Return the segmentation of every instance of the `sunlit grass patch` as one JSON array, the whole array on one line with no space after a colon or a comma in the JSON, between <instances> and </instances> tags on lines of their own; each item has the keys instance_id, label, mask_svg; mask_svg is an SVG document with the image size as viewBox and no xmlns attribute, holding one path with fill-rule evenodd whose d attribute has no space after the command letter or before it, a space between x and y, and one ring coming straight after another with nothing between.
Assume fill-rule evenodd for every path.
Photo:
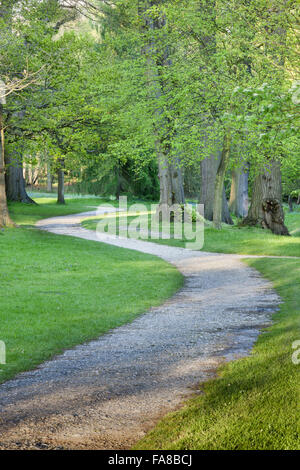
<instances>
[{"instance_id":1,"label":"sunlit grass patch","mask_svg":"<svg viewBox=\"0 0 300 470\"><path fill-rule=\"evenodd\" d=\"M300 219L300 212L286 214L286 223L291 232L291 236L280 236L272 234L270 231L254 227L246 227L232 226L224 224L222 230L217 230L209 226L205 225L204 232L204 244L202 251L226 253L233 253L254 255L295 256L300 256L300 239L299 235ZM181 247L185 247L185 239L180 240L172 237L172 223L169 238L164 237L164 232L160 223L152 224L152 226L148 225L148 229L152 228L152 235L150 241L163 244ZM111 220L117 217L120 219L117 225L117 229L116 233L125 236L127 235L125 227L120 231L118 227L121 225L121 221L127 216L127 223L128 225L135 221L140 221L143 228L145 225L145 221L150 219L150 210L147 214L143 213L135 216L129 212L126 214L109 214L108 216ZM82 226L87 229L96 230L98 224L104 217L100 215L83 221ZM146 234L141 234L141 239L147 239ZM156 238L155 237L155 232L159 232Z\"/></svg>"}]
</instances>

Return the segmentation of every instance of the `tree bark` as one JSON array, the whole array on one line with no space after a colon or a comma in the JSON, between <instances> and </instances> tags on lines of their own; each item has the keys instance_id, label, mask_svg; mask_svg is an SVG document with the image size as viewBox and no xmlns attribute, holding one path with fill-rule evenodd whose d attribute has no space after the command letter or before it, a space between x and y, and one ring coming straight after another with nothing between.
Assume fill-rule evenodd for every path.
<instances>
[{"instance_id":1,"label":"tree bark","mask_svg":"<svg viewBox=\"0 0 300 470\"><path fill-rule=\"evenodd\" d=\"M62 159L60 162L61 167L57 170L58 178L58 183L57 202L59 204L65 204L64 191L64 163Z\"/></svg>"},{"instance_id":2,"label":"tree bark","mask_svg":"<svg viewBox=\"0 0 300 470\"><path fill-rule=\"evenodd\" d=\"M243 221L243 225L257 225L270 230L275 234L282 235L289 235L288 230L284 223L284 213L282 205L282 196L281 173L280 162L273 159L269 159L268 169L265 169L264 172L255 179L253 188L251 204L248 215ZM271 22L270 27L266 28L268 35L271 39L266 41L266 51L271 55L272 59L283 67L285 62L286 29L281 26L280 23L274 22L275 16ZM271 12L275 15L282 13L280 6L276 9L275 5L275 9ZM277 77L278 81L282 79L282 70ZM277 68L272 73L277 74Z\"/></svg>"},{"instance_id":3,"label":"tree bark","mask_svg":"<svg viewBox=\"0 0 300 470\"><path fill-rule=\"evenodd\" d=\"M231 212L237 217L242 218L247 216L248 212L248 171L243 171L239 169L234 169L232 172L231 193L230 194L229 208Z\"/></svg>"},{"instance_id":4,"label":"tree bark","mask_svg":"<svg viewBox=\"0 0 300 470\"><path fill-rule=\"evenodd\" d=\"M271 161L268 170L266 170L260 175L255 178L253 189L251 203L248 215L243 221L243 225L256 225L266 229L270 229L274 234L283 235L289 235L288 229L284 224L284 214L282 206L282 197L281 174L280 163L277 161Z\"/></svg>"},{"instance_id":5,"label":"tree bark","mask_svg":"<svg viewBox=\"0 0 300 470\"><path fill-rule=\"evenodd\" d=\"M200 162L201 176L199 203L204 205L204 216L206 220L213 221L214 203L215 196L216 178L217 172L221 159L222 152L217 150L215 153ZM199 45L199 53L204 56L208 60L212 60L216 52L216 31L215 27L216 15L216 4L215 0L210 0L205 2L199 1L199 8L206 19L208 25L212 26L211 27L210 33L202 36ZM226 197L224 184L223 183L222 196L222 207L221 218L222 222L229 224L233 224L230 214ZM209 118L205 119L207 123L205 131L208 139L210 131L209 122ZM205 94L207 90L203 89L203 94Z\"/></svg>"},{"instance_id":6,"label":"tree bark","mask_svg":"<svg viewBox=\"0 0 300 470\"><path fill-rule=\"evenodd\" d=\"M5 151L5 145L4 134L3 123L2 108L2 104L0 104L0 138L1 142L0 157L0 227L5 227L14 225L10 218L8 209L7 204L6 192L5 175L5 163L4 159Z\"/></svg>"},{"instance_id":7,"label":"tree bark","mask_svg":"<svg viewBox=\"0 0 300 470\"><path fill-rule=\"evenodd\" d=\"M52 180L51 165L49 159L47 162L47 192L52 192Z\"/></svg>"},{"instance_id":8,"label":"tree bark","mask_svg":"<svg viewBox=\"0 0 300 470\"><path fill-rule=\"evenodd\" d=\"M177 158L175 162L170 163L171 182L172 198L173 203L181 204L181 205L185 204L185 198L183 180L183 176L179 158Z\"/></svg>"},{"instance_id":9,"label":"tree bark","mask_svg":"<svg viewBox=\"0 0 300 470\"><path fill-rule=\"evenodd\" d=\"M13 156L10 152L6 152L5 156L6 172L6 192L8 201L20 202L25 203L32 204L36 204L28 195L25 188L25 181L23 171L22 156L16 152L15 152Z\"/></svg>"},{"instance_id":10,"label":"tree bark","mask_svg":"<svg viewBox=\"0 0 300 470\"><path fill-rule=\"evenodd\" d=\"M182 205L185 204L185 199L183 185L182 173L179 162L170 163L167 156L161 153L158 158L159 179L160 183L160 202L159 206L165 205L170 206L174 204L178 204Z\"/></svg>"},{"instance_id":11,"label":"tree bark","mask_svg":"<svg viewBox=\"0 0 300 470\"><path fill-rule=\"evenodd\" d=\"M160 198L159 205L161 206L165 205L169 206L172 205L172 192L171 185L170 170L168 162L163 153L158 155L158 174L160 185Z\"/></svg>"},{"instance_id":12,"label":"tree bark","mask_svg":"<svg viewBox=\"0 0 300 470\"><path fill-rule=\"evenodd\" d=\"M231 140L229 132L227 132L224 137L223 147L219 164L216 174L215 183L214 197L213 210L213 227L217 229L221 229L223 201L224 186L224 182L225 174L230 154L230 146Z\"/></svg>"},{"instance_id":13,"label":"tree bark","mask_svg":"<svg viewBox=\"0 0 300 470\"><path fill-rule=\"evenodd\" d=\"M212 156L202 160L200 164L201 168L201 181L199 203L204 205L204 216L206 220L213 221L213 214L214 198L216 178L217 170L220 162L221 156L221 152L216 156ZM234 224L230 215L224 187L223 186L222 197L222 222L229 224Z\"/></svg>"},{"instance_id":14,"label":"tree bark","mask_svg":"<svg viewBox=\"0 0 300 470\"><path fill-rule=\"evenodd\" d=\"M116 174L117 178L116 183L116 193L115 191L116 200L118 200L120 199L121 191L121 177L120 173L121 169L120 166L121 164L119 160L118 160L116 168Z\"/></svg>"},{"instance_id":15,"label":"tree bark","mask_svg":"<svg viewBox=\"0 0 300 470\"><path fill-rule=\"evenodd\" d=\"M160 119L164 114L164 109L157 109L156 114L161 121L160 128L156 127L154 131L157 138L156 143L156 147L158 162L158 175L160 183L160 200L157 212L161 212L162 207L174 204L184 204L185 200L182 171L180 165L180 158L170 157L172 128L172 122L167 118ZM156 44L154 40L148 47L144 48L143 53L153 54L156 58L148 60L149 66L148 75L152 76L156 83L156 98L159 100L165 93L166 84L164 74L164 69L168 68L172 64L170 56L170 49L168 45L164 44ZM163 4L163 1L156 1L151 0L143 2L141 0L138 7L140 16L145 16L144 28L155 31L163 29L166 25L166 19L163 15L154 19L145 15L146 9L155 5Z\"/></svg>"}]
</instances>

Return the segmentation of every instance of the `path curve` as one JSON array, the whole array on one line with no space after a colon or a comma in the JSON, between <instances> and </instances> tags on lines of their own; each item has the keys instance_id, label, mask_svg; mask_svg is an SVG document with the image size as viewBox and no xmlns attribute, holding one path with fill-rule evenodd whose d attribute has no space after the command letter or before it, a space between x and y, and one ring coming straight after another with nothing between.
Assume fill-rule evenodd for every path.
<instances>
[{"instance_id":1,"label":"path curve","mask_svg":"<svg viewBox=\"0 0 300 470\"><path fill-rule=\"evenodd\" d=\"M53 449L124 449L129 448L139 439L167 412L175 409L188 397L197 392L197 384L212 376L220 362L247 355L262 328L270 323L271 314L277 309L280 300L269 282L265 280L253 269L243 264L238 255L227 255L194 251L147 242L117 238L103 233L99 239L95 231L80 228L80 222L88 216L99 215L98 211L42 220L36 224L38 228L52 233L74 236L89 240L98 241L155 255L175 265L185 276L184 287L160 307L153 308L130 323L115 329L93 341L76 347L44 363L35 370L20 374L14 379L0 385L0 404L1 420L0 448Z\"/></svg>"}]
</instances>

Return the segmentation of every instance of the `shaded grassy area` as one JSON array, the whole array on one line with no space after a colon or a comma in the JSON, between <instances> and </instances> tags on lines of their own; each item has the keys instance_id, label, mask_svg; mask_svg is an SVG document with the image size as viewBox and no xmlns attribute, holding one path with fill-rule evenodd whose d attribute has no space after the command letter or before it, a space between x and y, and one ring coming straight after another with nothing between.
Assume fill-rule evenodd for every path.
<instances>
[{"instance_id":1,"label":"shaded grassy area","mask_svg":"<svg viewBox=\"0 0 300 470\"><path fill-rule=\"evenodd\" d=\"M209 226L205 227L203 251L226 253L233 253L255 255L294 256L300 256L300 211L292 213L287 213L285 222L289 229L292 236L278 236L273 234L269 231L253 227L243 227L224 225L220 231ZM184 241L175 239L151 239L151 241L172 246L184 247ZM85 220L82 224L83 227L90 229L95 229L101 217ZM130 223L135 217L129 217L128 222ZM143 215L140 220L144 220L148 216ZM123 219L121 215L120 221Z\"/></svg>"},{"instance_id":2,"label":"shaded grassy area","mask_svg":"<svg viewBox=\"0 0 300 470\"><path fill-rule=\"evenodd\" d=\"M201 385L202 395L188 402L183 409L164 418L155 429L146 436L135 448L140 449L224 449L228 450L241 449L299 449L299 366L292 363L292 342L300 339L299 318L299 299L300 269L298 260L267 259L269 260L247 260L247 264L257 269L262 275L271 280L284 301L278 313L274 315L274 324L261 334L250 356L227 364L219 369L219 378Z\"/></svg>"},{"instance_id":3,"label":"shaded grassy area","mask_svg":"<svg viewBox=\"0 0 300 470\"><path fill-rule=\"evenodd\" d=\"M45 218L57 216L77 213L95 210L99 205L108 203L111 204L116 204L112 201L108 201L101 198L91 198L67 199L65 205L58 205L55 198L45 198L40 197L36 199L37 205L14 203L8 203L10 215L14 222L19 225L34 225L39 220Z\"/></svg>"},{"instance_id":4,"label":"shaded grassy area","mask_svg":"<svg viewBox=\"0 0 300 470\"><path fill-rule=\"evenodd\" d=\"M18 224L27 226L4 230L0 235L0 276L1 280L0 301L0 339L6 343L7 353L7 365L0 365L0 382L12 377L18 372L32 368L43 361L60 352L77 344L97 337L110 329L132 320L152 306L161 304L163 300L172 295L182 284L182 277L176 269L156 257L95 242L50 234L28 226L41 218L93 209L88 207L92 201L82 200L71 200L66 206L58 206L50 201L39 200L40 206L16 204L10 206L12 216Z\"/></svg>"}]
</instances>

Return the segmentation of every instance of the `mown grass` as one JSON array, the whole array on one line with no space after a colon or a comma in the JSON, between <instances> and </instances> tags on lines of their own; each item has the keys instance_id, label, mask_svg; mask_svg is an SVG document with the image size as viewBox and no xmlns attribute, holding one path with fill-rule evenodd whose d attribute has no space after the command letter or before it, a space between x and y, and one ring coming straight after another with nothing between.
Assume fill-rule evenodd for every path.
<instances>
[{"instance_id":1,"label":"mown grass","mask_svg":"<svg viewBox=\"0 0 300 470\"><path fill-rule=\"evenodd\" d=\"M10 215L15 223L19 225L34 225L39 220L44 218L77 213L95 210L100 204L115 204L114 201L110 201L100 198L89 198L67 199L65 205L58 205L55 199L50 197L39 197L35 199L38 205L15 203L8 203Z\"/></svg>"},{"instance_id":2,"label":"mown grass","mask_svg":"<svg viewBox=\"0 0 300 470\"><path fill-rule=\"evenodd\" d=\"M138 443L136 449L192 449L227 450L262 449L266 450L281 449L299 449L299 366L292 362L292 343L296 340L300 340L299 319L299 299L300 269L298 260L282 260L278 259L258 260L251 259L246 262L272 281L284 302L281 306L280 311L274 315L274 324L261 334L250 356L221 366L218 379L199 385L203 394L187 403L180 411L167 415L154 430Z\"/></svg>"},{"instance_id":3,"label":"mown grass","mask_svg":"<svg viewBox=\"0 0 300 470\"><path fill-rule=\"evenodd\" d=\"M280 236L272 234L270 231L254 227L240 227L236 225L232 226L223 224L222 230L217 230L209 226L205 226L204 233L204 245L201 251L227 253L233 253L253 255L292 256L300 256L300 211L287 214L285 218L285 222L290 231L291 236ZM172 238L170 239L151 239L151 241L162 244L181 247L185 247L185 241ZM82 226L88 229L96 229L98 223L102 216L83 221ZM135 217L129 216L128 223L132 222ZM144 220L148 215L142 215L139 219ZM123 213L120 218L120 224L122 224Z\"/></svg>"},{"instance_id":4,"label":"mown grass","mask_svg":"<svg viewBox=\"0 0 300 470\"><path fill-rule=\"evenodd\" d=\"M30 225L40 218L92 210L89 206L95 205L95 200L72 200L65 206L56 206L55 201L39 199L39 206L19 204L10 205L10 213L20 227L4 230L0 235L0 340L5 341L7 353L7 363L0 366L0 382L11 378L18 372L30 369L56 354L75 345L97 337L110 329L132 320L138 315L172 295L182 285L182 276L171 266L156 257L95 242L55 235L40 231Z\"/></svg>"}]
</instances>

